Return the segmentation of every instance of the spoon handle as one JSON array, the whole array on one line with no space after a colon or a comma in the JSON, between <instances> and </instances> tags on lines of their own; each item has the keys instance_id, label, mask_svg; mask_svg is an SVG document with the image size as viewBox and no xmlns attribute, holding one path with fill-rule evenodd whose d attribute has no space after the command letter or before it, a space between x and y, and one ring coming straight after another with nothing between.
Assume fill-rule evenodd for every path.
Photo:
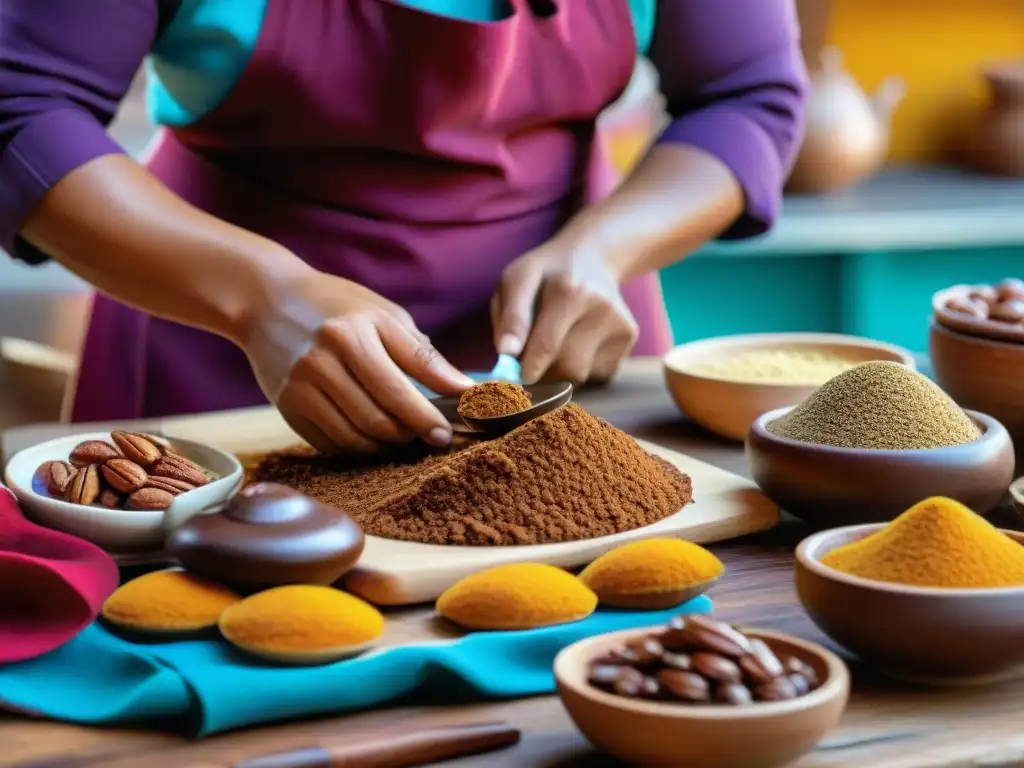
<instances>
[{"instance_id":1,"label":"spoon handle","mask_svg":"<svg viewBox=\"0 0 1024 768\"><path fill-rule=\"evenodd\" d=\"M519 730L507 722L491 722L435 728L407 733L384 735L362 743L321 744L262 756L236 763L233 768L342 768L409 768L472 754L497 750L517 743L520 737Z\"/></svg>"}]
</instances>

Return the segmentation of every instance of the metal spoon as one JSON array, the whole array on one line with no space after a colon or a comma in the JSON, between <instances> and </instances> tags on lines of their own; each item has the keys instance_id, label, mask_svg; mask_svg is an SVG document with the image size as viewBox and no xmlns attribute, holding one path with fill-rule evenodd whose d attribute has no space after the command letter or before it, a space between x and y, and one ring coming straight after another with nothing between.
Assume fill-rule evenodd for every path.
<instances>
[{"instance_id":1,"label":"metal spoon","mask_svg":"<svg viewBox=\"0 0 1024 768\"><path fill-rule=\"evenodd\" d=\"M524 386L533 404L525 410L502 416L487 418L466 418L457 412L459 397L444 397L433 399L432 402L451 424L454 432L492 436L500 436L530 421L566 405L572 400L573 388L572 383L559 381Z\"/></svg>"}]
</instances>

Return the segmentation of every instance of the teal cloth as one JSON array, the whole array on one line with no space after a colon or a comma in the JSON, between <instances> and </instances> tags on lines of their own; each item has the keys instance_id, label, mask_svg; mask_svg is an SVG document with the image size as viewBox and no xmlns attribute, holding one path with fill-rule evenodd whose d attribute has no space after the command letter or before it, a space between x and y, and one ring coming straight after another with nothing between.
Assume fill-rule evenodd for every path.
<instances>
[{"instance_id":1,"label":"teal cloth","mask_svg":"<svg viewBox=\"0 0 1024 768\"><path fill-rule=\"evenodd\" d=\"M662 624L679 613L710 613L712 602L703 595L676 609L657 612L601 610L582 622L530 631L475 633L451 642L400 646L322 667L280 668L255 661L218 639L146 645L131 644L94 623L71 643L45 656L0 668L0 704L57 719L87 724L136 724L174 721L199 737L245 726L303 717L341 713L377 707L415 693L436 701L513 698L554 692L552 662L561 648L589 636L630 628Z\"/></svg>"}]
</instances>

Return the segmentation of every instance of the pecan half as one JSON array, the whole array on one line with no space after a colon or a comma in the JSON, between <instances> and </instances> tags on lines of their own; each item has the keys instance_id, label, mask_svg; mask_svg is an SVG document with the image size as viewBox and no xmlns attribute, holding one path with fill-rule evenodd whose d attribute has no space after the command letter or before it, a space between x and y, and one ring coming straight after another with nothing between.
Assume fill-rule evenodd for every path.
<instances>
[{"instance_id":1,"label":"pecan half","mask_svg":"<svg viewBox=\"0 0 1024 768\"><path fill-rule=\"evenodd\" d=\"M89 440L78 444L71 452L69 458L71 464L77 467L82 467L91 464L101 464L108 459L118 456L118 451L110 444L100 440Z\"/></svg>"},{"instance_id":2,"label":"pecan half","mask_svg":"<svg viewBox=\"0 0 1024 768\"><path fill-rule=\"evenodd\" d=\"M144 486L148 477L147 471L134 462L124 457L118 457L109 460L102 465L101 472L108 485L117 492L124 494L128 494Z\"/></svg>"},{"instance_id":3,"label":"pecan half","mask_svg":"<svg viewBox=\"0 0 1024 768\"><path fill-rule=\"evenodd\" d=\"M124 503L124 496L109 488L102 490L96 502L101 506L110 509L120 509Z\"/></svg>"},{"instance_id":4,"label":"pecan half","mask_svg":"<svg viewBox=\"0 0 1024 768\"><path fill-rule=\"evenodd\" d=\"M67 487L65 500L74 504L91 505L97 500L102 489L98 465L91 464L78 470Z\"/></svg>"},{"instance_id":5,"label":"pecan half","mask_svg":"<svg viewBox=\"0 0 1024 768\"><path fill-rule=\"evenodd\" d=\"M56 460L44 462L35 472L35 481L44 487L49 495L58 498L63 498L68 486L77 470L68 462Z\"/></svg>"},{"instance_id":6,"label":"pecan half","mask_svg":"<svg viewBox=\"0 0 1024 768\"><path fill-rule=\"evenodd\" d=\"M173 500L173 495L166 491L156 488L150 488L146 487L136 491L129 496L126 503L128 509L140 511L148 511L163 510L168 508Z\"/></svg>"},{"instance_id":7,"label":"pecan half","mask_svg":"<svg viewBox=\"0 0 1024 768\"><path fill-rule=\"evenodd\" d=\"M196 486L190 483L172 478L153 476L148 477L144 487L160 489L168 492L175 496L188 491L193 490Z\"/></svg>"},{"instance_id":8,"label":"pecan half","mask_svg":"<svg viewBox=\"0 0 1024 768\"><path fill-rule=\"evenodd\" d=\"M148 436L141 433L132 433L120 431L111 432L111 438L124 456L146 470L164 454L162 448Z\"/></svg>"},{"instance_id":9,"label":"pecan half","mask_svg":"<svg viewBox=\"0 0 1024 768\"><path fill-rule=\"evenodd\" d=\"M202 486L209 482L208 478L200 467L186 458L176 454L168 454L161 457L153 463L149 470L151 475L168 478L185 482L195 486Z\"/></svg>"}]
</instances>

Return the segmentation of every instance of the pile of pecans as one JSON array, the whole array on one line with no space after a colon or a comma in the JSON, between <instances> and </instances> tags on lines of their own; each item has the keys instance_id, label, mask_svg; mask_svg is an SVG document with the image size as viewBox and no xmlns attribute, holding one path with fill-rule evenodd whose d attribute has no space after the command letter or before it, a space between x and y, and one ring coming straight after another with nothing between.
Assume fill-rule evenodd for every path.
<instances>
[{"instance_id":1,"label":"pile of pecans","mask_svg":"<svg viewBox=\"0 0 1024 768\"><path fill-rule=\"evenodd\" d=\"M43 486L51 497L82 505L98 505L109 509L162 510L168 508L175 496L210 482L210 477L198 465L176 453L169 441L147 434L116 431L111 433L111 442L92 440L82 442L73 449L66 461L56 460L43 463L36 471L35 484Z\"/></svg>"},{"instance_id":2,"label":"pile of pecans","mask_svg":"<svg viewBox=\"0 0 1024 768\"><path fill-rule=\"evenodd\" d=\"M1007 278L994 286L984 285L973 287L965 297L951 299L945 304L948 310L980 319L985 319L1012 325L1024 323L1024 281L1016 278Z\"/></svg>"},{"instance_id":3,"label":"pile of pecans","mask_svg":"<svg viewBox=\"0 0 1024 768\"><path fill-rule=\"evenodd\" d=\"M664 629L633 641L591 662L588 672L588 682L595 687L623 697L695 704L714 703L738 705L794 699L811 691L819 685L818 675L810 665L793 656L780 657L761 639L747 636L728 624L700 615L687 615L674 618Z\"/></svg>"}]
</instances>

